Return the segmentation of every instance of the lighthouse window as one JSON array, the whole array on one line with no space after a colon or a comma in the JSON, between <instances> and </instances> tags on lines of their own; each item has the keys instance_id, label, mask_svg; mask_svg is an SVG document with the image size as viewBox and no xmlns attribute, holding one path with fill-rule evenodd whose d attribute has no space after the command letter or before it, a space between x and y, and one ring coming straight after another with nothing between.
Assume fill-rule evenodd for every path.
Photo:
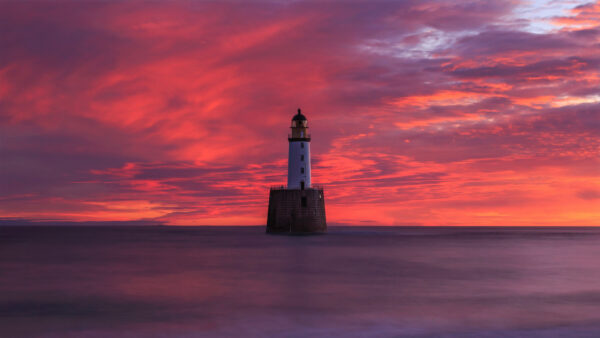
<instances>
[{"instance_id":1,"label":"lighthouse window","mask_svg":"<svg viewBox=\"0 0 600 338\"><path fill-rule=\"evenodd\" d=\"M300 160L303 161L304 161L304 155L301 155Z\"/></svg>"},{"instance_id":2,"label":"lighthouse window","mask_svg":"<svg viewBox=\"0 0 600 338\"><path fill-rule=\"evenodd\" d=\"M300 144L301 148L304 148L304 144L302 141Z\"/></svg>"},{"instance_id":3,"label":"lighthouse window","mask_svg":"<svg viewBox=\"0 0 600 338\"><path fill-rule=\"evenodd\" d=\"M304 171L304 167L299 168L302 170L300 170L302 174L303 174L305 170Z\"/></svg>"}]
</instances>

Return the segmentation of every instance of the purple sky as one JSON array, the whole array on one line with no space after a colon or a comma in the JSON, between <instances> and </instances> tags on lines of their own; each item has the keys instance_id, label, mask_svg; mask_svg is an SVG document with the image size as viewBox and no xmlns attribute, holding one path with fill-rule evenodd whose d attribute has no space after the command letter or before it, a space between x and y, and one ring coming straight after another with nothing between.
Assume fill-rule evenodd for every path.
<instances>
[{"instance_id":1,"label":"purple sky","mask_svg":"<svg viewBox=\"0 0 600 338\"><path fill-rule=\"evenodd\" d=\"M52 1L4 2L0 4L0 217L5 221L110 221L221 225L265 224L269 186L286 183L287 137L290 120L298 106L306 113L312 135L313 183L324 184L329 224L388 225L600 225L600 3L576 1L466 1L355 1L305 2L301 1L229 2L98 2Z\"/></svg>"}]
</instances>

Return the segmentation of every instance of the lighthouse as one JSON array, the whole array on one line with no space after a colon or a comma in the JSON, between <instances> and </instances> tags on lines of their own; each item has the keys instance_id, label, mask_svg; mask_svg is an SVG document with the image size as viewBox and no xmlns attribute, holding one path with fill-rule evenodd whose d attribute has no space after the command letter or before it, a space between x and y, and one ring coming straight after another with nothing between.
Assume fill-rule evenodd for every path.
<instances>
[{"instance_id":1,"label":"lighthouse","mask_svg":"<svg viewBox=\"0 0 600 338\"><path fill-rule=\"evenodd\" d=\"M288 168L287 187L279 186L270 188L266 233L289 234L300 234L323 233L327 231L325 211L324 193L323 188L311 185L311 169L310 146L311 136L308 131L308 120L302 113L300 108L292 118L291 123L291 131L288 135L289 150L288 155Z\"/></svg>"},{"instance_id":2,"label":"lighthouse","mask_svg":"<svg viewBox=\"0 0 600 338\"><path fill-rule=\"evenodd\" d=\"M288 168L288 189L301 189L310 188L311 184L310 139L310 135L308 132L308 122L305 116L302 114L300 109L298 109L298 113L292 118L291 127L291 133L288 137L289 145Z\"/></svg>"}]
</instances>

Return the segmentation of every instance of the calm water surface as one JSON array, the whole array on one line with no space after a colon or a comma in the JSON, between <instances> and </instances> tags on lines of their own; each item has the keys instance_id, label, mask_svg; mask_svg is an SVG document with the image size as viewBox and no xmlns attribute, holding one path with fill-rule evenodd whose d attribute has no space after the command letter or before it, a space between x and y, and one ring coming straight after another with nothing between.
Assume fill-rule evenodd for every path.
<instances>
[{"instance_id":1,"label":"calm water surface","mask_svg":"<svg viewBox=\"0 0 600 338\"><path fill-rule=\"evenodd\" d=\"M292 337L316 336L449 337L600 337L600 228L405 228L330 227L330 234L318 236L285 236L265 235L263 227L0 227L0 337L202 337L206 336L249 337L279 336Z\"/></svg>"}]
</instances>

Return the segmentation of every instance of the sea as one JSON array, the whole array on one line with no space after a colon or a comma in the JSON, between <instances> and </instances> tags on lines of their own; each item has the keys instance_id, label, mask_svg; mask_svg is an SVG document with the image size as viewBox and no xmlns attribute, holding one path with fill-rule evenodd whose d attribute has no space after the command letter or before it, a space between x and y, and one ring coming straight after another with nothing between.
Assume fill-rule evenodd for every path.
<instances>
[{"instance_id":1,"label":"sea","mask_svg":"<svg viewBox=\"0 0 600 338\"><path fill-rule=\"evenodd\" d=\"M600 337L600 228L562 227L329 227L328 234L307 236L267 235L263 227L80 226L0 226L0 337Z\"/></svg>"}]
</instances>

